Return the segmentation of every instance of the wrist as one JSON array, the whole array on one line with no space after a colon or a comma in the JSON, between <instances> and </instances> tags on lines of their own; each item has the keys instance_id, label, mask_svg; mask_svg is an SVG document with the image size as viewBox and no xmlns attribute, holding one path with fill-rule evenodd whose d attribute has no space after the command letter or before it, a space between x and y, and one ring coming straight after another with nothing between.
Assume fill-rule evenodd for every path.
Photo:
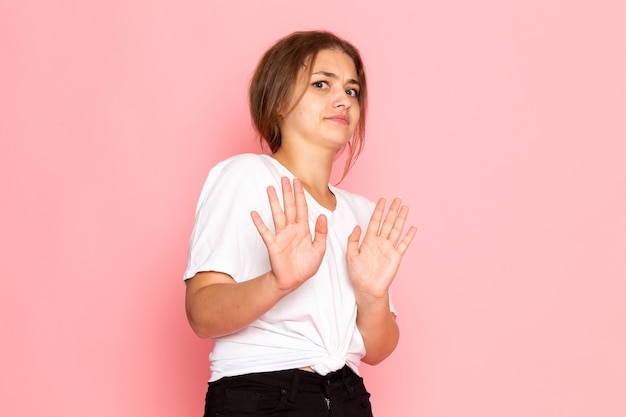
<instances>
[{"instance_id":1,"label":"wrist","mask_svg":"<svg viewBox=\"0 0 626 417\"><path fill-rule=\"evenodd\" d=\"M368 293L356 293L356 300L357 308L361 310L362 309L384 311L390 311L389 296L386 291L383 295L376 295Z\"/></svg>"},{"instance_id":2,"label":"wrist","mask_svg":"<svg viewBox=\"0 0 626 417\"><path fill-rule=\"evenodd\" d=\"M296 288L291 288L281 285L281 283L272 270L271 270L264 274L263 277L266 284L266 288L274 295L280 299L291 292Z\"/></svg>"}]
</instances>

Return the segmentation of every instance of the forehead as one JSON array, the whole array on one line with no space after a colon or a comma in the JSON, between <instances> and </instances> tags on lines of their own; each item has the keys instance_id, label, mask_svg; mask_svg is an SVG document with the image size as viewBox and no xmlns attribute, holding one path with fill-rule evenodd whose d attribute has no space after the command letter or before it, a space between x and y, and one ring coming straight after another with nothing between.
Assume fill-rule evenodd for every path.
<instances>
[{"instance_id":1,"label":"forehead","mask_svg":"<svg viewBox=\"0 0 626 417\"><path fill-rule=\"evenodd\" d=\"M305 70L310 68L310 72L313 74L317 72L326 72L335 74L343 78L348 78L357 79L356 67L352 58L343 51L332 49L324 49L319 51L315 57L311 57L305 65ZM310 65L312 60L312 68Z\"/></svg>"}]
</instances>

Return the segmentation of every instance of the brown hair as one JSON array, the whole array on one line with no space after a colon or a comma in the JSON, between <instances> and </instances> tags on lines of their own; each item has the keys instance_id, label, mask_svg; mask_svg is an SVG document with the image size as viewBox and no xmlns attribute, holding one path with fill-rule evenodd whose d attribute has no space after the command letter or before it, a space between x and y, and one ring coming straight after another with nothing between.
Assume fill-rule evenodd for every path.
<instances>
[{"instance_id":1,"label":"brown hair","mask_svg":"<svg viewBox=\"0 0 626 417\"><path fill-rule=\"evenodd\" d=\"M281 133L279 127L280 116L281 110L290 103L300 72L307 61L313 62L320 51L325 49L338 50L348 55L354 62L360 87L358 100L360 107L360 119L350 142L346 145L348 153L342 179L354 164L363 147L365 131L367 103L367 88L363 62L356 47L332 33L325 31L304 31L293 33L279 40L265 53L259 62L252 78L249 91L250 109L253 122L262 142L266 142L272 153L276 152L281 145Z\"/></svg>"}]
</instances>

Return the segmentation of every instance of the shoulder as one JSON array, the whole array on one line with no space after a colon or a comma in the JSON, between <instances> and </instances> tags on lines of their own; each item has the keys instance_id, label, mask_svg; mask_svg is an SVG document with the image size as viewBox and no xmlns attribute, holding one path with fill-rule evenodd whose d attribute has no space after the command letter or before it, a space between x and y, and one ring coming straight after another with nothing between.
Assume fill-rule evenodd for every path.
<instances>
[{"instance_id":1,"label":"shoulder","mask_svg":"<svg viewBox=\"0 0 626 417\"><path fill-rule=\"evenodd\" d=\"M205 186L217 182L226 182L231 184L235 183L244 186L254 186L260 183L267 183L274 177L275 165L269 156L262 154L245 153L236 155L228 158L217 163L209 172Z\"/></svg>"},{"instance_id":2,"label":"shoulder","mask_svg":"<svg viewBox=\"0 0 626 417\"><path fill-rule=\"evenodd\" d=\"M200 196L201 201L214 197L226 197L230 199L245 199L264 198L267 186L271 185L277 188L280 184L280 168L272 158L263 154L246 153L233 156L219 162L210 170L202 188Z\"/></svg>"},{"instance_id":3,"label":"shoulder","mask_svg":"<svg viewBox=\"0 0 626 417\"><path fill-rule=\"evenodd\" d=\"M266 155L260 154L246 153L232 156L216 164L210 172L221 172L225 171L234 173L247 174L262 171L266 171L268 168L270 158Z\"/></svg>"}]
</instances>

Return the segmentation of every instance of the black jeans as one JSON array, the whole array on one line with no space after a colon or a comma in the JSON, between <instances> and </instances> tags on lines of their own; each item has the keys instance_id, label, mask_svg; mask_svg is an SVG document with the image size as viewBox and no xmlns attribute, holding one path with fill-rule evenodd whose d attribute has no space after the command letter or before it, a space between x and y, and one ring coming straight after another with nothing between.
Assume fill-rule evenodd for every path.
<instances>
[{"instance_id":1,"label":"black jeans","mask_svg":"<svg viewBox=\"0 0 626 417\"><path fill-rule=\"evenodd\" d=\"M355 374L347 365L343 368L325 376L301 370L291 370L250 374L232 377L226 377L214 382L210 383L206 397L205 417L257 417L262 416L285 417L372 417L371 405L369 400L370 394L366 391L362 378Z\"/></svg>"}]
</instances>

